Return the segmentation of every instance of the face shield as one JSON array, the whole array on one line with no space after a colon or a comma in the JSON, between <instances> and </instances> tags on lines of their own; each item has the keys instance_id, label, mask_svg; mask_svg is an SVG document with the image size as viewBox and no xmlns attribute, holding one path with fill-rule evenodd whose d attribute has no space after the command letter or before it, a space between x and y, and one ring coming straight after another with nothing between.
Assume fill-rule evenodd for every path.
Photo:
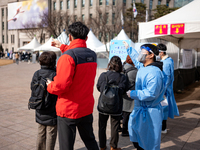
<instances>
[{"instance_id":1,"label":"face shield","mask_svg":"<svg viewBox=\"0 0 200 150\"><path fill-rule=\"evenodd\" d=\"M145 61L146 57L148 54L148 52L153 53L151 49L148 47L143 46L142 45L141 50L138 57L138 61L142 63Z\"/></svg>"}]
</instances>

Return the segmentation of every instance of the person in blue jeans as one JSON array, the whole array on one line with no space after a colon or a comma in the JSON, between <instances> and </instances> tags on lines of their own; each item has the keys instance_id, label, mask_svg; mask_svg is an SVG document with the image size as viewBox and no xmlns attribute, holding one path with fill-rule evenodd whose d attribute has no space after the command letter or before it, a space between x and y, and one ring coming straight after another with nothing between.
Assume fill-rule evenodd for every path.
<instances>
[{"instance_id":1,"label":"person in blue jeans","mask_svg":"<svg viewBox=\"0 0 200 150\"><path fill-rule=\"evenodd\" d=\"M128 54L131 58L135 66L138 70L136 78L135 86L135 90L129 90L126 94L134 100L134 108L130 116L128 126L130 140L132 141L134 145L137 150L160 150L161 135L162 121L163 116L162 111L162 107L160 103L162 101L164 93L164 76L162 70L162 62L157 62L156 57L159 53L157 47L151 44L145 44L141 46L141 50L139 55L136 50L131 47L129 47L128 43L124 42Z\"/></svg>"}]
</instances>

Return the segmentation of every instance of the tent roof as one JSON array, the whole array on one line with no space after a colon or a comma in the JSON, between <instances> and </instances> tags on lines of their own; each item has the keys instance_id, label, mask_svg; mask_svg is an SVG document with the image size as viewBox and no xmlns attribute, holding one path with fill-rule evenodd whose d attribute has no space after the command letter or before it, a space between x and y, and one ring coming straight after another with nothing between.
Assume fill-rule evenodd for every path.
<instances>
[{"instance_id":1,"label":"tent roof","mask_svg":"<svg viewBox=\"0 0 200 150\"><path fill-rule=\"evenodd\" d=\"M123 28L120 32L113 40L130 40L130 39L125 32ZM105 44L101 46L96 49L96 52L106 52ZM110 47L110 42L106 44L109 51ZM134 47L134 44L131 40L131 46Z\"/></svg>"},{"instance_id":2,"label":"tent roof","mask_svg":"<svg viewBox=\"0 0 200 150\"><path fill-rule=\"evenodd\" d=\"M32 41L29 43L17 49L20 50L32 50L37 47L41 46L41 44L37 41L38 40L34 37Z\"/></svg>"},{"instance_id":3,"label":"tent roof","mask_svg":"<svg viewBox=\"0 0 200 150\"><path fill-rule=\"evenodd\" d=\"M120 32L113 40L131 40L131 46L134 47L134 42L132 42L132 41L127 35L124 30L123 28Z\"/></svg>"},{"instance_id":4,"label":"tent roof","mask_svg":"<svg viewBox=\"0 0 200 150\"><path fill-rule=\"evenodd\" d=\"M69 45L69 38L65 32L64 30L57 38L57 40L61 42L62 44Z\"/></svg>"},{"instance_id":5,"label":"tent roof","mask_svg":"<svg viewBox=\"0 0 200 150\"><path fill-rule=\"evenodd\" d=\"M98 40L91 30L90 30L88 34L88 38L86 42L87 46L87 48L89 48L94 51L95 51L96 48L101 46L104 45L103 43Z\"/></svg>"},{"instance_id":6,"label":"tent roof","mask_svg":"<svg viewBox=\"0 0 200 150\"><path fill-rule=\"evenodd\" d=\"M54 52L59 51L60 51L60 49L55 47L51 46L51 43L53 39L52 36L46 43L34 49L34 51L56 51Z\"/></svg>"},{"instance_id":7,"label":"tent roof","mask_svg":"<svg viewBox=\"0 0 200 150\"><path fill-rule=\"evenodd\" d=\"M190 3L171 13L152 21L145 23L139 23L139 40L143 39L152 38L159 38L172 42L181 48L190 48L188 49L196 48L200 48L200 16L200 10L199 8L200 4L200 0L195 0ZM176 34L170 35L170 24L177 24L180 23L185 23L185 34ZM161 24L168 24L168 34L166 35L155 35L154 33L155 25L159 25Z\"/></svg>"}]
</instances>

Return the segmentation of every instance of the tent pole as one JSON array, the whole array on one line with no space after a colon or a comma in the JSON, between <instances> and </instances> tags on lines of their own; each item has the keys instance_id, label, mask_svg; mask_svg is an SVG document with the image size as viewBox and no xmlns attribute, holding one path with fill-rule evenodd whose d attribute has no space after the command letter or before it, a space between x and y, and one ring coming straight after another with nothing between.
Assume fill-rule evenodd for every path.
<instances>
[{"instance_id":1,"label":"tent pole","mask_svg":"<svg viewBox=\"0 0 200 150\"><path fill-rule=\"evenodd\" d=\"M198 47L195 51L195 66L197 69L198 57Z\"/></svg>"},{"instance_id":2,"label":"tent pole","mask_svg":"<svg viewBox=\"0 0 200 150\"><path fill-rule=\"evenodd\" d=\"M177 60L178 58L177 63L177 69L179 69L180 61L180 52L181 48L179 47L178 52L178 56Z\"/></svg>"}]
</instances>

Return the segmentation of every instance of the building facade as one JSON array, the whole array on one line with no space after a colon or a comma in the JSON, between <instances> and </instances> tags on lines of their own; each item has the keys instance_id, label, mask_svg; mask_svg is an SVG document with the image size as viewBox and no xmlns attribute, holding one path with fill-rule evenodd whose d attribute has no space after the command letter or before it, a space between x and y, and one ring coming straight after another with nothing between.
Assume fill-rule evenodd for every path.
<instances>
[{"instance_id":1,"label":"building facade","mask_svg":"<svg viewBox=\"0 0 200 150\"><path fill-rule=\"evenodd\" d=\"M103 12L109 17L107 18L113 18L114 13L112 12L117 11L115 10L119 8L119 6L125 9L132 7L132 0L48 0L49 10L54 11L52 10L57 10L66 11L70 16L74 16L74 20L77 20L79 17L83 21L89 20L92 17L97 17L97 15L96 10L99 9ZM23 31L23 29L13 30L8 30L8 4L10 3L23 1L25 0L0 0L0 44L2 44L3 50L8 52L12 51L14 52L18 50L16 49L30 42L32 39L28 38L28 36ZM166 5L170 7L181 7L186 4L192 1L193 0L133 0L137 3L141 2L142 3L146 4L147 9L150 10L155 9L157 5ZM49 39L48 34L44 34L47 36L44 38ZM113 19L109 19L110 23Z\"/></svg>"}]
</instances>

